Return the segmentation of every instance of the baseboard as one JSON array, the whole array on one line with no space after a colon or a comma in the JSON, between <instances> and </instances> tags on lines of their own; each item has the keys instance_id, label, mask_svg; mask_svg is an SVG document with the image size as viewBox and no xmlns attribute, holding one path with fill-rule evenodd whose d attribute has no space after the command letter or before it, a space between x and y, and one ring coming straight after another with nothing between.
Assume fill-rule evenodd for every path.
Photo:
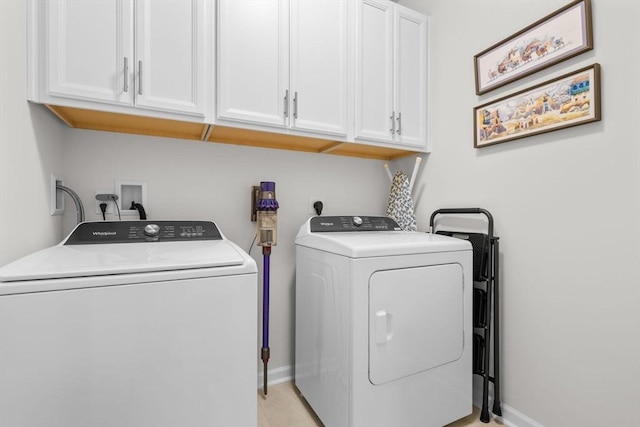
<instances>
[{"instance_id":1,"label":"baseboard","mask_svg":"<svg viewBox=\"0 0 640 427\"><path fill-rule=\"evenodd\" d=\"M491 411L493 407L493 397L494 397L492 384L490 383L489 391L488 406L491 418L494 417L503 423L506 427L544 427L544 425L502 402L500 405L502 416L499 417L492 414ZM473 402L475 407L482 408L482 388L481 387L474 386L473 393Z\"/></svg>"},{"instance_id":2,"label":"baseboard","mask_svg":"<svg viewBox=\"0 0 640 427\"><path fill-rule=\"evenodd\" d=\"M286 366L273 369L268 369L267 376L267 385L270 386L282 383L293 380L293 370L292 366ZM263 373L261 370L258 374L258 388L262 388L264 380Z\"/></svg>"}]
</instances>

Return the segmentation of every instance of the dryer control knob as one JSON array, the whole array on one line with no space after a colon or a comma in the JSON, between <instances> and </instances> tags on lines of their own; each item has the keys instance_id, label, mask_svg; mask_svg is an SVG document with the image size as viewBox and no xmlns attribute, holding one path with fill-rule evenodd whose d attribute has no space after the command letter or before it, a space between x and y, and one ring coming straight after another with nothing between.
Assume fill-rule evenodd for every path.
<instances>
[{"instance_id":1,"label":"dryer control knob","mask_svg":"<svg viewBox=\"0 0 640 427\"><path fill-rule=\"evenodd\" d=\"M362 218L358 216L354 216L352 220L354 226L355 225L357 227L361 226L363 222Z\"/></svg>"},{"instance_id":2,"label":"dryer control knob","mask_svg":"<svg viewBox=\"0 0 640 427\"><path fill-rule=\"evenodd\" d=\"M160 227L156 224L147 224L144 229L145 236L146 235L150 237L154 237L158 235L160 230Z\"/></svg>"}]
</instances>

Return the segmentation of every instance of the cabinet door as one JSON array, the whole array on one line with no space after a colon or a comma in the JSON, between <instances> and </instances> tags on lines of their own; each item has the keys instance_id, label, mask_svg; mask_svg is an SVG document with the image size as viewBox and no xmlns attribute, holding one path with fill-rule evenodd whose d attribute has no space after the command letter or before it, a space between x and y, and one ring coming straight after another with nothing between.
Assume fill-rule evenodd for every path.
<instances>
[{"instance_id":1,"label":"cabinet door","mask_svg":"<svg viewBox=\"0 0 640 427\"><path fill-rule=\"evenodd\" d=\"M316 131L344 136L347 132L347 122L348 24L349 2L330 0L293 0L290 5L291 21L291 82L290 86L292 115L291 126L296 129Z\"/></svg>"},{"instance_id":2,"label":"cabinet door","mask_svg":"<svg viewBox=\"0 0 640 427\"><path fill-rule=\"evenodd\" d=\"M61 0L48 0L46 13L48 26L46 69L46 88L48 95L78 99L91 100L123 105L133 105L133 90L127 76L133 65L133 6L131 0L91 0L83 1Z\"/></svg>"},{"instance_id":3,"label":"cabinet door","mask_svg":"<svg viewBox=\"0 0 640 427\"><path fill-rule=\"evenodd\" d=\"M206 65L206 47L213 48L207 42L205 35L205 26L212 23L206 21L205 4L202 0L137 0L136 13L136 60L134 65L135 75L136 106L152 109L173 111L198 115L204 115L204 101L207 94L204 84Z\"/></svg>"},{"instance_id":4,"label":"cabinet door","mask_svg":"<svg viewBox=\"0 0 640 427\"><path fill-rule=\"evenodd\" d=\"M427 101L427 17L404 7L398 6L395 32L396 58L396 85L395 89L396 121L396 141L405 144L426 146Z\"/></svg>"},{"instance_id":5,"label":"cabinet door","mask_svg":"<svg viewBox=\"0 0 640 427\"><path fill-rule=\"evenodd\" d=\"M289 38L288 1L274 0L219 0L218 5L218 31L217 112L218 118L283 127L287 124L285 116L288 112L288 66Z\"/></svg>"},{"instance_id":6,"label":"cabinet door","mask_svg":"<svg viewBox=\"0 0 640 427\"><path fill-rule=\"evenodd\" d=\"M358 8L356 16L356 122L355 137L382 142L393 142L394 115L393 100L393 3L385 1L367 0L360 0L358 4Z\"/></svg>"}]
</instances>

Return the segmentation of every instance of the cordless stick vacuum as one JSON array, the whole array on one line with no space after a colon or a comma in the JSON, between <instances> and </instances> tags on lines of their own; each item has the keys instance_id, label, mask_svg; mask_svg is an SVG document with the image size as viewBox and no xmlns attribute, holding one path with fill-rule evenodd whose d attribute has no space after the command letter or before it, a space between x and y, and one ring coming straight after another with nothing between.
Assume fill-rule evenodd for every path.
<instances>
[{"instance_id":1,"label":"cordless stick vacuum","mask_svg":"<svg viewBox=\"0 0 640 427\"><path fill-rule=\"evenodd\" d=\"M279 206L275 196L275 182L261 182L260 189L260 194L256 205L257 217L257 245L262 246L263 260L263 312L262 341L261 358L263 362L263 392L266 397L267 394L267 364L270 356L269 339L269 291L270 269L270 261L271 247L277 245L277 210Z\"/></svg>"}]
</instances>

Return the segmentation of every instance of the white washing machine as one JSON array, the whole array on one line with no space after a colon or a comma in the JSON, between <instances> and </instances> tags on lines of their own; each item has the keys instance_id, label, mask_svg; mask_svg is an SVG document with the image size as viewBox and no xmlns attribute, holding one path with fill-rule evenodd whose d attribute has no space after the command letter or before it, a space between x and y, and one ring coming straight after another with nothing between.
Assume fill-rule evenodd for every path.
<instances>
[{"instance_id":1,"label":"white washing machine","mask_svg":"<svg viewBox=\"0 0 640 427\"><path fill-rule=\"evenodd\" d=\"M326 427L338 427L431 427L442 426L472 413L472 248L468 241L432 234L402 231L393 220L385 217L313 217L301 227L296 239L296 279L295 384Z\"/></svg>"},{"instance_id":2,"label":"white washing machine","mask_svg":"<svg viewBox=\"0 0 640 427\"><path fill-rule=\"evenodd\" d=\"M250 426L257 424L256 379L257 270L255 262L240 248L225 238L212 221L123 221L82 223L60 244L23 258L0 269L0 426L5 427L170 427Z\"/></svg>"}]
</instances>

